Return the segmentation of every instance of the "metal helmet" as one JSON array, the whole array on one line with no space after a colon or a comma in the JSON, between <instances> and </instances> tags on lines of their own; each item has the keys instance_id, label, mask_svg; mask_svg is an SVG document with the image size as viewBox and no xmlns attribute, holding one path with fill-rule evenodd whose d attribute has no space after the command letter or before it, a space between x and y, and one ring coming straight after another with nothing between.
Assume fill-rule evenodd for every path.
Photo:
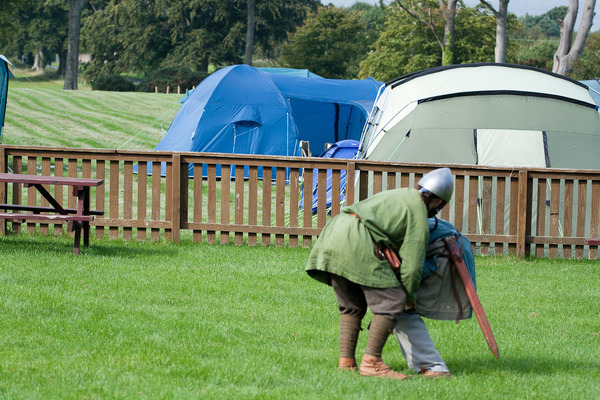
<instances>
[{"instance_id":1,"label":"metal helmet","mask_svg":"<svg viewBox=\"0 0 600 400\"><path fill-rule=\"evenodd\" d=\"M449 203L453 193L453 183L451 170L448 168L438 168L426 174L419 180L418 185L423 188L431 192L446 202Z\"/></svg>"}]
</instances>

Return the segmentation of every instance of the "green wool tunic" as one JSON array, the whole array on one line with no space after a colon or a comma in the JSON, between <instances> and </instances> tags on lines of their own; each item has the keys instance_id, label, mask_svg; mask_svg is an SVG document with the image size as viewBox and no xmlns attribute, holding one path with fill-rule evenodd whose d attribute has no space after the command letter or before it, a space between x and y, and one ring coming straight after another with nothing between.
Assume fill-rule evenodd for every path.
<instances>
[{"instance_id":1,"label":"green wool tunic","mask_svg":"<svg viewBox=\"0 0 600 400\"><path fill-rule=\"evenodd\" d=\"M382 192L358 203L343 208L341 213L329 221L322 231L311 251L306 268L307 273L312 277L324 283L330 284L329 273L335 274L361 285L379 288L399 287L399 283L387 261L376 258L374 241L380 245L397 251L402 261L401 272L401 284L406 293L408 302L414 302L421 278L425 253L429 238L429 228L427 218L427 209L418 191L414 189L396 189Z\"/></svg>"}]
</instances>

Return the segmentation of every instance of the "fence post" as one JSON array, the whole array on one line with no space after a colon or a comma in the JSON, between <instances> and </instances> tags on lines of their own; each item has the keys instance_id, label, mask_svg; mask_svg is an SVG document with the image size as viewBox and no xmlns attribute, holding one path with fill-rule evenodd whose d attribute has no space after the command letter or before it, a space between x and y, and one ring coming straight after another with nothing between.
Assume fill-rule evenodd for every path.
<instances>
[{"instance_id":1,"label":"fence post","mask_svg":"<svg viewBox=\"0 0 600 400\"><path fill-rule=\"evenodd\" d=\"M173 242L178 243L180 238L181 212L181 156L178 154L173 154L172 158L171 179L171 215L170 217L172 226L171 239Z\"/></svg>"},{"instance_id":2,"label":"fence post","mask_svg":"<svg viewBox=\"0 0 600 400\"><path fill-rule=\"evenodd\" d=\"M7 166L8 158L6 155L6 149L4 146L0 146L0 172L5 173L7 170ZM0 203L7 203L7 183L0 183ZM0 222L0 234L4 235L6 231L7 222L4 218Z\"/></svg>"},{"instance_id":3,"label":"fence post","mask_svg":"<svg viewBox=\"0 0 600 400\"><path fill-rule=\"evenodd\" d=\"M518 177L518 194L517 217L517 239L516 237L517 256L522 257L526 256L526 240L528 215L531 211L527 209L528 203L528 172L525 170L520 170Z\"/></svg>"},{"instance_id":4,"label":"fence post","mask_svg":"<svg viewBox=\"0 0 600 400\"><path fill-rule=\"evenodd\" d=\"M346 169L347 169L346 182L345 205L352 205L354 202L355 190L355 176L356 166L355 162L348 162Z\"/></svg>"}]
</instances>

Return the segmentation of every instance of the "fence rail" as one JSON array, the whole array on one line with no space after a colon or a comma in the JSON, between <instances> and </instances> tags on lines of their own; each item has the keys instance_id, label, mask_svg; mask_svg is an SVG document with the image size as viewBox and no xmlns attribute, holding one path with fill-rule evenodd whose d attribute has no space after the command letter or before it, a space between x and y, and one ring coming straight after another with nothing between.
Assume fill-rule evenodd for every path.
<instances>
[{"instance_id":1,"label":"fence rail","mask_svg":"<svg viewBox=\"0 0 600 400\"><path fill-rule=\"evenodd\" d=\"M0 146L0 172L23 173L104 179L105 184L92 191L91 208L105 211L103 215L92 222L97 237L122 238L126 240L158 240L162 237L178 242L182 232L191 232L194 242L201 242L243 245L310 246L328 219L338 214L344 201L349 204L387 189L415 186L422 175L441 165L293 157L253 156L209 153L158 152L11 146ZM470 239L479 254L505 254L598 259L598 246L587 245L587 239L599 237L600 215L600 170L518 169L451 165L455 181L455 191L452 202L442 210L441 217L450 221ZM33 189L25 190L18 185L0 184L0 201L14 204L45 205ZM11 230L19 232L63 233L64 224L12 223ZM75 198L59 185L52 194L66 206L74 207ZM319 188L329 187L332 196L329 201ZM0 232L5 232L9 223L1 223ZM318 183L313 194L313 176ZM313 211L313 196L317 204Z\"/></svg>"}]
</instances>

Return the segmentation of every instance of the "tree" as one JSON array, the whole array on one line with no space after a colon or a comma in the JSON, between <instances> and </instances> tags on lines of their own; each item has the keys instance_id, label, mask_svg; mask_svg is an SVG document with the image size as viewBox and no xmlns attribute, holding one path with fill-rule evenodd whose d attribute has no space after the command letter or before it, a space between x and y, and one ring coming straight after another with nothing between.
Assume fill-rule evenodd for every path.
<instances>
[{"instance_id":1,"label":"tree","mask_svg":"<svg viewBox=\"0 0 600 400\"><path fill-rule=\"evenodd\" d=\"M415 24L412 17L398 7L389 7L384 28L368 55L360 64L360 70L359 77L371 76L379 81L388 81L403 75L407 73L441 65L441 55L437 41L429 27L424 24ZM432 20L432 23L441 25L440 21Z\"/></svg>"},{"instance_id":2,"label":"tree","mask_svg":"<svg viewBox=\"0 0 600 400\"><path fill-rule=\"evenodd\" d=\"M527 14L520 18L525 29L527 38L534 39L559 38L560 36L560 26L557 21L565 18L568 10L568 6L558 6L541 15L533 16Z\"/></svg>"},{"instance_id":3,"label":"tree","mask_svg":"<svg viewBox=\"0 0 600 400\"><path fill-rule=\"evenodd\" d=\"M274 58L276 50L283 43L288 39L289 34L294 33L298 27L302 26L308 14L317 10L320 4L320 0L258 0L255 4L256 11L255 13L256 21L255 36L255 49L263 56L269 58Z\"/></svg>"},{"instance_id":4,"label":"tree","mask_svg":"<svg viewBox=\"0 0 600 400\"><path fill-rule=\"evenodd\" d=\"M396 4L414 18L422 24L426 26L430 29L437 41L442 51L442 65L450 65L454 63L453 57L454 45L455 21L457 0L438 0L438 4L439 8L436 8L434 2L430 0L421 2L396 0ZM433 21L436 13L441 13L444 20L443 31L443 35L439 34L436 25Z\"/></svg>"},{"instance_id":5,"label":"tree","mask_svg":"<svg viewBox=\"0 0 600 400\"><path fill-rule=\"evenodd\" d=\"M561 26L560 35L560 43L554 57L553 72L563 75L567 75L570 71L572 65L582 52L588 35L591 28L596 0L586 0L579 29L573 43L573 32L578 10L578 0L569 0L568 11L564 21L560 21Z\"/></svg>"},{"instance_id":6,"label":"tree","mask_svg":"<svg viewBox=\"0 0 600 400\"><path fill-rule=\"evenodd\" d=\"M363 34L365 27L358 13L335 7L331 5L327 7L322 7L307 17L305 25L299 28L297 32L291 35L289 41L282 46L279 61L285 66L295 68L308 68L313 72L328 78L349 78L357 75L359 68L359 56L366 51L366 45Z\"/></svg>"},{"instance_id":7,"label":"tree","mask_svg":"<svg viewBox=\"0 0 600 400\"><path fill-rule=\"evenodd\" d=\"M248 11L247 22L247 26L246 43L245 52L244 63L251 66L252 64L252 60L254 44L255 15L255 0L247 0L247 7Z\"/></svg>"},{"instance_id":8,"label":"tree","mask_svg":"<svg viewBox=\"0 0 600 400\"><path fill-rule=\"evenodd\" d=\"M255 45L248 48L248 2L244 0L153 0L113 0L104 6L103 10L94 13L84 20L83 44L93 58L85 70L86 78L92 79L102 74L112 74L127 71L145 76L160 69L175 67L185 67L193 71L207 72L210 64L216 67L244 62L245 49L252 50L252 54L257 53L268 57L274 53L274 49L287 37L287 33L295 30L303 21L314 0L254 0L255 29L252 41Z\"/></svg>"},{"instance_id":9,"label":"tree","mask_svg":"<svg viewBox=\"0 0 600 400\"><path fill-rule=\"evenodd\" d=\"M78 88L79 47L81 23L81 16L83 9L89 0L69 0L69 15L68 19L69 23L68 27L68 46L65 79L63 89L66 90L77 90Z\"/></svg>"},{"instance_id":10,"label":"tree","mask_svg":"<svg viewBox=\"0 0 600 400\"><path fill-rule=\"evenodd\" d=\"M5 38L10 38L12 34L14 34L15 30L19 29L20 20L19 16L19 12L32 6L38 0L2 0L0 3L0 37Z\"/></svg>"},{"instance_id":11,"label":"tree","mask_svg":"<svg viewBox=\"0 0 600 400\"><path fill-rule=\"evenodd\" d=\"M368 55L366 59L361 62L360 76L371 76L379 80L388 81L408 73L439 66L443 63L438 40L433 34L431 29L424 24L415 22L414 18L398 7L390 7L384 30ZM493 61L494 55L493 49L494 43L494 19L484 7L469 8L461 6L457 9L453 58L455 63L489 62ZM445 22L442 16L438 13L431 21L438 30L442 28ZM512 18L508 23L509 30L514 28L517 18Z\"/></svg>"},{"instance_id":12,"label":"tree","mask_svg":"<svg viewBox=\"0 0 600 400\"><path fill-rule=\"evenodd\" d=\"M379 5L372 5L361 2L357 2L348 9L351 11L359 12L361 21L365 24L365 30L364 37L368 46L372 46L376 42L384 28L388 7L380 0Z\"/></svg>"},{"instance_id":13,"label":"tree","mask_svg":"<svg viewBox=\"0 0 600 400\"><path fill-rule=\"evenodd\" d=\"M580 57L573 62L572 69L570 76L571 78L579 80L586 80L594 78L600 78L600 31L595 31L597 32L590 33L586 41L585 47Z\"/></svg>"},{"instance_id":14,"label":"tree","mask_svg":"<svg viewBox=\"0 0 600 400\"><path fill-rule=\"evenodd\" d=\"M499 6L497 11L487 0L480 0L481 4L485 5L495 15L496 23L496 35L495 58L496 63L506 63L506 44L507 40L506 37L508 9L508 4L510 0L499 0Z\"/></svg>"},{"instance_id":15,"label":"tree","mask_svg":"<svg viewBox=\"0 0 600 400\"><path fill-rule=\"evenodd\" d=\"M472 63L493 62L495 58L495 29L496 23L494 17L486 7L479 5L473 8L467 7L461 7L457 12L455 33L454 56L455 64L466 63ZM515 26L516 17L513 16L508 22L507 29L512 32ZM512 53L513 45L507 46L507 54Z\"/></svg>"},{"instance_id":16,"label":"tree","mask_svg":"<svg viewBox=\"0 0 600 400\"><path fill-rule=\"evenodd\" d=\"M18 4L12 3L12 7L4 8L5 2L0 8L0 21L6 21L6 25L0 27L0 32L4 32L3 37L3 53L9 55L22 55L27 56L27 64L31 65L31 60L33 59L33 69L41 71L49 60L57 54L66 56L68 9L62 0L39 0L35 1L24 1ZM59 67L64 72L64 62L60 62ZM10 32L3 30L6 26L10 26ZM63 56L60 61L65 61Z\"/></svg>"},{"instance_id":17,"label":"tree","mask_svg":"<svg viewBox=\"0 0 600 400\"><path fill-rule=\"evenodd\" d=\"M520 23L520 27L510 35L514 40L508 43L517 43L515 54L507 58L511 63L531 66L552 71L554 53L556 52L560 37L560 26L557 20L563 20L567 14L568 8L567 6L556 7L541 15L535 16L526 15L519 18Z\"/></svg>"}]
</instances>

